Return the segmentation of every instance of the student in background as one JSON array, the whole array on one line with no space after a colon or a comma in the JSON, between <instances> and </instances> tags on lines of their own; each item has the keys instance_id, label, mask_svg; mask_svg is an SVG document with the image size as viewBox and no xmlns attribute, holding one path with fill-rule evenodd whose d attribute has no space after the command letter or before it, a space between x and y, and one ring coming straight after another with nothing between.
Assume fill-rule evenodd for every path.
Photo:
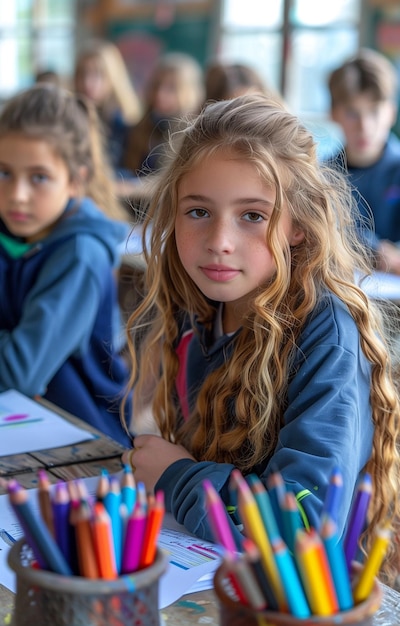
<instances>
[{"instance_id":1,"label":"student in background","mask_svg":"<svg viewBox=\"0 0 400 626\"><path fill-rule=\"evenodd\" d=\"M360 225L362 236L373 253L377 269L400 274L400 248L396 245L400 240L400 140L391 132L396 120L397 110L398 82L395 68L382 54L370 49L362 49L357 55L349 59L331 73L328 83L331 99L331 117L342 129L344 136L344 149L334 156L332 160L334 166L347 171L362 219Z\"/></svg>"},{"instance_id":2,"label":"student in background","mask_svg":"<svg viewBox=\"0 0 400 626\"><path fill-rule=\"evenodd\" d=\"M79 94L83 94L95 104L99 116L102 122L107 141L107 150L109 159L115 171L119 172L121 168L127 128L133 124L137 123L141 115L141 103L132 83L123 58L118 48L112 43L108 41L97 40L89 43L79 54L76 62L74 78L75 89Z\"/></svg>"},{"instance_id":3,"label":"student in background","mask_svg":"<svg viewBox=\"0 0 400 626\"><path fill-rule=\"evenodd\" d=\"M108 218L90 196L89 188L102 188L103 167L98 155L94 157L92 145L98 145L96 115L90 104L66 91L50 85L37 85L18 94L7 103L0 114L0 288L2 295L0 306L0 391L15 389L29 396L41 395L124 444L131 442L121 425L119 411L127 380L126 364L113 348L114 323L117 298L114 268L119 260L118 247L127 235L127 225Z\"/></svg>"},{"instance_id":4,"label":"student in background","mask_svg":"<svg viewBox=\"0 0 400 626\"><path fill-rule=\"evenodd\" d=\"M278 93L266 85L261 77L256 70L248 65L241 63L224 63L220 61L214 61L207 66L205 73L205 101L214 101L230 99L248 93L262 93L270 96L282 101Z\"/></svg>"},{"instance_id":5,"label":"student in background","mask_svg":"<svg viewBox=\"0 0 400 626\"><path fill-rule=\"evenodd\" d=\"M151 247L147 248L146 297L127 323L133 367L130 386L134 387L133 418L134 448L122 457L135 469L135 479L145 482L147 491L164 490L167 510L193 534L213 540L204 506L203 479L210 479L228 508L235 507L227 484L235 466L245 474L256 472L265 483L274 468L279 470L312 526L317 527L333 466L341 466L344 485L338 517L339 532L344 533L355 487L361 472L369 470L374 480L370 522L366 532L366 546L370 546L375 526L393 514L399 518L399 459L397 448L399 401L391 379L388 351L384 343L380 315L353 280L356 267L369 271L362 250L355 252L351 212L351 194L341 174L319 164L312 135L289 112L260 94L210 104L182 134L152 199L143 229L145 238L151 228ZM241 535L232 523L233 534L240 543ZM149 434L154 420L159 434ZM143 340L143 324L149 329Z\"/></svg>"},{"instance_id":6,"label":"student in background","mask_svg":"<svg viewBox=\"0 0 400 626\"><path fill-rule=\"evenodd\" d=\"M179 126L178 121L182 116L198 113L204 98L203 74L200 66L195 59L185 53L167 53L160 58L151 75L146 89L145 102L146 109L143 118L130 130L123 165L136 175L158 171L163 161L164 146L168 140L169 132L176 130Z\"/></svg>"}]
</instances>

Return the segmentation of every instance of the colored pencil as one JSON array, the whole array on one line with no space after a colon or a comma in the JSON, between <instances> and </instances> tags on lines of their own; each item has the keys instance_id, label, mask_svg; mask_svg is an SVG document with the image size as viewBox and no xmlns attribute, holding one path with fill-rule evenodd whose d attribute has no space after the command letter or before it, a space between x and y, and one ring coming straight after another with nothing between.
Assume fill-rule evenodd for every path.
<instances>
[{"instance_id":1,"label":"colored pencil","mask_svg":"<svg viewBox=\"0 0 400 626\"><path fill-rule=\"evenodd\" d=\"M123 474L121 480L121 498L122 502L126 505L128 515L130 515L133 510L136 500L136 484L133 473L131 465L124 464Z\"/></svg>"},{"instance_id":2,"label":"colored pencil","mask_svg":"<svg viewBox=\"0 0 400 626\"><path fill-rule=\"evenodd\" d=\"M378 572L385 556L392 535L389 524L377 529L375 538L369 554L366 560L362 570L353 589L353 596L355 603L361 602L369 596L372 590L374 582L374 579Z\"/></svg>"},{"instance_id":3,"label":"colored pencil","mask_svg":"<svg viewBox=\"0 0 400 626\"><path fill-rule=\"evenodd\" d=\"M325 561L321 557L321 547L323 550L323 544L318 534L314 528L309 531L298 530L296 537L295 548L295 556L297 565L310 608L313 614L322 616L331 615L337 612L338 608L337 598L335 603L332 593L333 583L326 558Z\"/></svg>"},{"instance_id":4,"label":"colored pencil","mask_svg":"<svg viewBox=\"0 0 400 626\"><path fill-rule=\"evenodd\" d=\"M39 507L43 521L44 521L53 537L55 537L55 532L50 492L50 482L47 475L46 471L43 469L38 469L38 493Z\"/></svg>"},{"instance_id":5,"label":"colored pencil","mask_svg":"<svg viewBox=\"0 0 400 626\"><path fill-rule=\"evenodd\" d=\"M247 481L249 485L259 509L260 513L270 541L274 538L281 535L280 533L275 515L270 499L270 497L264 485L258 476L254 474L252 474L247 477Z\"/></svg>"},{"instance_id":6,"label":"colored pencil","mask_svg":"<svg viewBox=\"0 0 400 626\"><path fill-rule=\"evenodd\" d=\"M103 500L104 505L110 517L112 530L117 571L121 572L122 548L122 519L121 521L119 510L121 502L121 492L119 480L116 476L111 476L109 484L109 490Z\"/></svg>"},{"instance_id":7,"label":"colored pencil","mask_svg":"<svg viewBox=\"0 0 400 626\"><path fill-rule=\"evenodd\" d=\"M25 537L41 567L48 569L56 573L67 576L72 575L72 572L53 537L44 522L35 515L29 499L28 491L20 486L15 480L8 483L8 493L10 503L24 531Z\"/></svg>"},{"instance_id":8,"label":"colored pencil","mask_svg":"<svg viewBox=\"0 0 400 626\"><path fill-rule=\"evenodd\" d=\"M138 570L139 566L141 552L146 525L147 517L147 512L140 500L138 500L132 513L128 518L127 523L124 546L123 547L121 571L124 574L132 573Z\"/></svg>"},{"instance_id":9,"label":"colored pencil","mask_svg":"<svg viewBox=\"0 0 400 626\"><path fill-rule=\"evenodd\" d=\"M320 530L320 534L328 560L337 596L338 603L340 611L345 611L351 609L354 605L352 596L350 575L347 568L343 546L342 542L338 536L337 525L333 518L327 512L322 519Z\"/></svg>"},{"instance_id":10,"label":"colored pencil","mask_svg":"<svg viewBox=\"0 0 400 626\"><path fill-rule=\"evenodd\" d=\"M56 484L54 493L51 502L54 527L54 535L57 543L65 559L71 564L71 543L70 539L71 537L69 525L70 501L67 485L61 481Z\"/></svg>"},{"instance_id":11,"label":"colored pencil","mask_svg":"<svg viewBox=\"0 0 400 626\"><path fill-rule=\"evenodd\" d=\"M294 555L295 539L298 529L304 528L301 518L296 498L293 492L287 491L284 496L281 506L281 510L283 538L291 553Z\"/></svg>"},{"instance_id":12,"label":"colored pencil","mask_svg":"<svg viewBox=\"0 0 400 626\"><path fill-rule=\"evenodd\" d=\"M255 576L265 599L269 610L278 610L278 603L276 599L271 585L267 577L261 561L260 551L254 542L248 538L243 539L243 548L244 554Z\"/></svg>"},{"instance_id":13,"label":"colored pencil","mask_svg":"<svg viewBox=\"0 0 400 626\"><path fill-rule=\"evenodd\" d=\"M224 554L224 560L227 568L230 574L230 578L231 582L234 581L233 585L236 592L239 590L240 597L245 598L245 604L256 611L260 611L266 608L267 603L258 583L249 564L241 557L230 552Z\"/></svg>"},{"instance_id":14,"label":"colored pencil","mask_svg":"<svg viewBox=\"0 0 400 626\"><path fill-rule=\"evenodd\" d=\"M109 491L110 482L109 484L109 474L107 470L103 468L100 475L97 483L96 494L96 499L102 502Z\"/></svg>"},{"instance_id":15,"label":"colored pencil","mask_svg":"<svg viewBox=\"0 0 400 626\"><path fill-rule=\"evenodd\" d=\"M349 518L348 525L344 540L344 546L347 568L351 575L351 562L355 559L358 546L358 541L363 529L367 516L367 512L372 492L372 480L370 475L366 473L362 477L359 482L357 489L356 496L352 505Z\"/></svg>"},{"instance_id":16,"label":"colored pencil","mask_svg":"<svg viewBox=\"0 0 400 626\"><path fill-rule=\"evenodd\" d=\"M145 531L139 564L139 568L141 569L152 564L154 560L156 552L158 536L161 529L163 519L165 510L164 501L164 494L162 491L158 491L154 496L149 496L149 504Z\"/></svg>"},{"instance_id":17,"label":"colored pencil","mask_svg":"<svg viewBox=\"0 0 400 626\"><path fill-rule=\"evenodd\" d=\"M281 509L286 489L282 474L277 470L275 470L267 477L266 484L271 504L279 531L280 535L283 536L283 522Z\"/></svg>"},{"instance_id":18,"label":"colored pencil","mask_svg":"<svg viewBox=\"0 0 400 626\"><path fill-rule=\"evenodd\" d=\"M230 485L237 490L238 505L241 518L243 522L244 526L245 535L254 541L259 548L262 562L271 583L280 610L287 611L287 604L286 599L268 536L265 528L256 502L248 484L241 474L239 470L234 469L231 474Z\"/></svg>"},{"instance_id":19,"label":"colored pencil","mask_svg":"<svg viewBox=\"0 0 400 626\"><path fill-rule=\"evenodd\" d=\"M89 504L85 499L78 503L76 514L75 525L76 545L77 549L79 569L80 575L90 579L95 579L99 578L99 571L95 551L91 524L92 514Z\"/></svg>"},{"instance_id":20,"label":"colored pencil","mask_svg":"<svg viewBox=\"0 0 400 626\"><path fill-rule=\"evenodd\" d=\"M116 565L113 536L112 537L111 520L102 502L95 502L93 509L93 518L92 523L93 541L99 574L101 578L109 580L115 579L118 575Z\"/></svg>"},{"instance_id":21,"label":"colored pencil","mask_svg":"<svg viewBox=\"0 0 400 626\"><path fill-rule=\"evenodd\" d=\"M343 477L339 468L335 466L332 471L329 482L320 519L322 520L326 514L336 522L337 522L337 513L339 509L343 488Z\"/></svg>"},{"instance_id":22,"label":"colored pencil","mask_svg":"<svg viewBox=\"0 0 400 626\"><path fill-rule=\"evenodd\" d=\"M285 543L280 537L275 537L271 542L274 555L285 592L287 600L291 613L298 618L305 618L310 616L310 610L302 584L293 560Z\"/></svg>"},{"instance_id":23,"label":"colored pencil","mask_svg":"<svg viewBox=\"0 0 400 626\"><path fill-rule=\"evenodd\" d=\"M225 550L234 553L237 551L236 545L230 526L230 522L223 502L218 493L209 480L204 480L203 485L205 492L205 500L208 517L215 541L217 543L224 547Z\"/></svg>"}]
</instances>

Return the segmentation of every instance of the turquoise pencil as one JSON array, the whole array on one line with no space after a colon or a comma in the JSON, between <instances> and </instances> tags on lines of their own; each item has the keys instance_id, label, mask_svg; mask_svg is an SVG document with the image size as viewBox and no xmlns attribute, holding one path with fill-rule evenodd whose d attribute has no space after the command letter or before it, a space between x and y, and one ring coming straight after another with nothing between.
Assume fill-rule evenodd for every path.
<instances>
[{"instance_id":1,"label":"turquoise pencil","mask_svg":"<svg viewBox=\"0 0 400 626\"><path fill-rule=\"evenodd\" d=\"M350 610L354 604L352 594L351 583L349 573L346 562L343 546L338 535L336 522L326 513L322 520L320 531L320 535L323 543L328 560L336 592L340 611Z\"/></svg>"},{"instance_id":2,"label":"turquoise pencil","mask_svg":"<svg viewBox=\"0 0 400 626\"><path fill-rule=\"evenodd\" d=\"M268 492L267 491L259 477L255 474L251 474L246 479L250 487L259 509L260 514L270 540L280 536L278 525Z\"/></svg>"},{"instance_id":3,"label":"turquoise pencil","mask_svg":"<svg viewBox=\"0 0 400 626\"><path fill-rule=\"evenodd\" d=\"M287 546L281 538L277 537L271 543L275 559L291 613L298 618L308 618L311 614L310 609L296 568Z\"/></svg>"},{"instance_id":4,"label":"turquoise pencil","mask_svg":"<svg viewBox=\"0 0 400 626\"><path fill-rule=\"evenodd\" d=\"M123 474L121 480L121 498L122 502L126 505L128 515L130 515L134 508L136 500L136 485L132 469L130 465L124 465Z\"/></svg>"},{"instance_id":5,"label":"turquoise pencil","mask_svg":"<svg viewBox=\"0 0 400 626\"><path fill-rule=\"evenodd\" d=\"M296 533L298 529L304 528L301 518L296 498L293 492L287 491L284 496L281 506L283 538L292 554L294 554Z\"/></svg>"}]
</instances>

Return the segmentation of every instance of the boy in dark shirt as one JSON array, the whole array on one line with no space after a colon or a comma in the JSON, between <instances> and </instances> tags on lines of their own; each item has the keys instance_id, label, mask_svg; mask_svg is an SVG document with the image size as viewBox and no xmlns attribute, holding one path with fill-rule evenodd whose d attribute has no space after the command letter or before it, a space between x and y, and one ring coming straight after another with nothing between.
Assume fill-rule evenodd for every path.
<instances>
[{"instance_id":1,"label":"boy in dark shirt","mask_svg":"<svg viewBox=\"0 0 400 626\"><path fill-rule=\"evenodd\" d=\"M344 148L333 157L335 167L347 169L349 177L362 219L362 237L375 255L377 269L400 274L400 249L396 244L400 239L400 141L391 131L396 119L398 82L395 68L382 54L370 49L361 49L358 54L345 62L331 73L328 83L331 99L331 117L342 129L345 142Z\"/></svg>"}]
</instances>

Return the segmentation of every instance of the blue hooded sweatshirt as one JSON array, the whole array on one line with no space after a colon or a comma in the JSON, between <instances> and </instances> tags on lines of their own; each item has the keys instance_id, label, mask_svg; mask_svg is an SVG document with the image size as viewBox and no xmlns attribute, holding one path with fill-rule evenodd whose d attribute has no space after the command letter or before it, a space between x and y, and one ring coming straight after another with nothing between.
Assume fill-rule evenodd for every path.
<instances>
[{"instance_id":1,"label":"blue hooded sweatshirt","mask_svg":"<svg viewBox=\"0 0 400 626\"><path fill-rule=\"evenodd\" d=\"M77 416L124 445L130 446L130 440L121 425L119 414L120 402L125 390L128 373L126 364L113 347L117 302L117 280L113 270L118 261L118 246L127 234L128 225L109 220L89 198L69 202L61 218L47 237L37 243L29 244L11 235L0 219L0 286L2 296L0 302L0 391L15 389L30 397L40 395L67 411ZM130 401L126 410L130 412Z\"/></svg>"},{"instance_id":2,"label":"blue hooded sweatshirt","mask_svg":"<svg viewBox=\"0 0 400 626\"><path fill-rule=\"evenodd\" d=\"M361 349L358 329L346 306L336 297L328 293L320 301L307 321L299 338L289 375L285 409L277 445L273 454L260 465L252 469L265 484L270 473L276 468L280 471L288 489L294 492L303 514L303 523L319 528L319 520L332 470L338 465L342 473L344 486L337 520L339 533L343 534L357 481L371 454L374 428L371 415L370 396L371 367ZM207 516L203 484L204 479L210 480L224 502L228 511L233 513L231 519L232 532L239 548L243 538L237 526L239 521L234 512L236 503L228 487L233 464L208 461L195 462L190 459L181 459L171 464L162 474L155 487L164 491L167 510L191 532L204 539L214 540ZM199 389L207 375L229 360L239 331L233 335L223 335L218 338L197 323L192 333L185 333L178 347L178 352L184 371L177 388L182 414L186 411L182 403L184 385L189 411L193 409ZM180 348L183 339L186 344L185 354Z\"/></svg>"}]
</instances>

